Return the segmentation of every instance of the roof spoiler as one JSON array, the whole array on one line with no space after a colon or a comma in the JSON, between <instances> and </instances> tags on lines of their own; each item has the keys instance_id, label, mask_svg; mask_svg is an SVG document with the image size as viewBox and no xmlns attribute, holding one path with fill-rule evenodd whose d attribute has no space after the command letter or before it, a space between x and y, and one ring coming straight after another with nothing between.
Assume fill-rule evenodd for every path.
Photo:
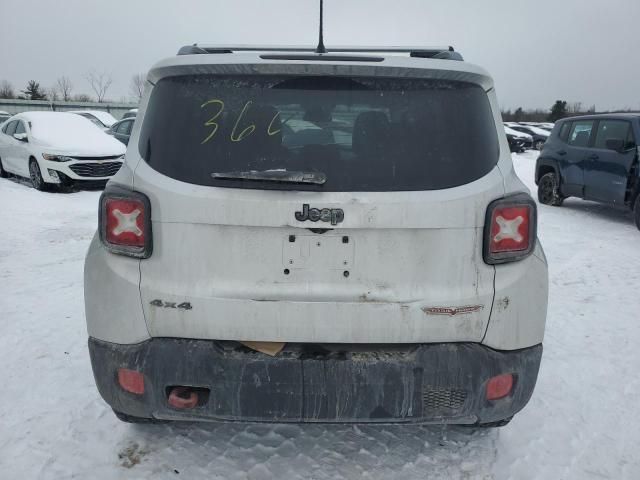
<instances>
[{"instance_id":1,"label":"roof spoiler","mask_svg":"<svg viewBox=\"0 0 640 480\"><path fill-rule=\"evenodd\" d=\"M438 48L402 47L326 47L326 53L405 53L412 57L463 61L462 55L454 50L453 46ZM301 53L312 54L316 53L316 48L309 46L296 47L292 46L270 46L248 45L217 45L213 46L193 44L180 48L177 55L216 54L225 54L237 52L274 52Z\"/></svg>"}]
</instances>

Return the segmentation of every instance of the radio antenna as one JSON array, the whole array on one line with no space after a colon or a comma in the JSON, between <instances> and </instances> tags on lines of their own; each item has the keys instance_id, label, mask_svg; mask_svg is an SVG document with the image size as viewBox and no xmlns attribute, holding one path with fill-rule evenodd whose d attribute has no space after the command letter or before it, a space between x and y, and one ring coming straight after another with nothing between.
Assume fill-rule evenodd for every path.
<instances>
[{"instance_id":1,"label":"radio antenna","mask_svg":"<svg viewBox=\"0 0 640 480\"><path fill-rule=\"evenodd\" d=\"M318 45L315 51L315 53L326 53L326 49L324 45L323 38L323 0L320 0L320 11L319 34L319 38Z\"/></svg>"}]
</instances>

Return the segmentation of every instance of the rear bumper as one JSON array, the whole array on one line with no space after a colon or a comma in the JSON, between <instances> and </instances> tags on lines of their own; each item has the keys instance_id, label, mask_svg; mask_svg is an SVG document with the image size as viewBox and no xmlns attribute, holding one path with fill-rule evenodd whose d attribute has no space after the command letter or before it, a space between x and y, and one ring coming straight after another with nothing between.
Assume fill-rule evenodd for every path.
<instances>
[{"instance_id":1,"label":"rear bumper","mask_svg":"<svg viewBox=\"0 0 640 480\"><path fill-rule=\"evenodd\" d=\"M276 358L250 350L235 342L158 338L132 345L113 344L90 338L89 347L95 379L101 395L112 408L128 415L162 419L273 422L382 423L444 423L463 424L488 423L511 417L526 405L534 389L542 353L542 345L516 351L500 352L475 343L459 343L373 346L375 345L322 347L291 343ZM168 405L168 390L174 386L190 386L205 389L198 406L189 410L177 410ZM485 399L485 384L492 376L512 372L516 378L511 396L492 402ZM143 395L128 393L119 386L117 378L118 367L143 372L145 386Z\"/></svg>"}]
</instances>

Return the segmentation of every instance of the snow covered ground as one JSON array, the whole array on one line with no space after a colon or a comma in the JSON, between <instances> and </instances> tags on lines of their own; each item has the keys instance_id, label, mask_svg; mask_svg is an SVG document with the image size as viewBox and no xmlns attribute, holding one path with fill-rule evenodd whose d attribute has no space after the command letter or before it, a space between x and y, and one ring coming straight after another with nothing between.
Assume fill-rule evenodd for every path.
<instances>
[{"instance_id":1,"label":"snow covered ground","mask_svg":"<svg viewBox=\"0 0 640 480\"><path fill-rule=\"evenodd\" d=\"M400 427L219 425L133 426L119 422L100 398L93 382L86 344L82 284L83 257L95 229L98 192L55 194L38 192L17 181L0 179L0 364L3 382L0 397L0 479L116 479L213 478L226 479L364 478L539 479L640 479L640 235L628 214L587 202L569 199L562 208L540 207L540 235L550 263L550 304L544 355L538 385L529 406L504 429L470 434L463 429ZM513 156L519 175L533 188L534 153Z\"/></svg>"}]
</instances>

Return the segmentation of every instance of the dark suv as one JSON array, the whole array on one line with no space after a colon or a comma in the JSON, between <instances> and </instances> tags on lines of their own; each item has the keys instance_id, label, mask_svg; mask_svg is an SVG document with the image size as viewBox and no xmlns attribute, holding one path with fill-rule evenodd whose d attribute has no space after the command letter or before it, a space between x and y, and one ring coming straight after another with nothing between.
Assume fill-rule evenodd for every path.
<instances>
[{"instance_id":1,"label":"dark suv","mask_svg":"<svg viewBox=\"0 0 640 480\"><path fill-rule=\"evenodd\" d=\"M640 114L614 114L568 118L557 122L537 161L535 179L538 189L538 200L544 204L557 206L561 205L564 199L572 196L634 210L636 224L640 230L640 185L638 159L640 150L637 145L637 140L640 136Z\"/></svg>"}]
</instances>

